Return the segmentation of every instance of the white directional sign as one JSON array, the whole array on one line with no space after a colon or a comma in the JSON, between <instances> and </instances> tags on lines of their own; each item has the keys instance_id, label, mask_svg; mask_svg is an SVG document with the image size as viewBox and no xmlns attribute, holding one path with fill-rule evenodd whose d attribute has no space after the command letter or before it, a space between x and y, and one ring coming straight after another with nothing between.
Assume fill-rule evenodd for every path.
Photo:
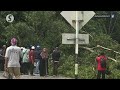
<instances>
[{"instance_id":1,"label":"white directional sign","mask_svg":"<svg viewBox=\"0 0 120 90\"><path fill-rule=\"evenodd\" d=\"M75 44L76 37L75 34L67 33L63 33L62 36L62 44ZM80 34L78 35L79 41L78 39L78 44L89 44L89 34Z\"/></svg>"},{"instance_id":2,"label":"white directional sign","mask_svg":"<svg viewBox=\"0 0 120 90\"><path fill-rule=\"evenodd\" d=\"M76 28L76 12L74 11L62 11L61 14L70 24L70 25L74 27L75 30ZM81 24L80 29L92 18L95 14L95 12L91 11L79 11L79 17L80 23L83 19L82 26Z\"/></svg>"}]
</instances>

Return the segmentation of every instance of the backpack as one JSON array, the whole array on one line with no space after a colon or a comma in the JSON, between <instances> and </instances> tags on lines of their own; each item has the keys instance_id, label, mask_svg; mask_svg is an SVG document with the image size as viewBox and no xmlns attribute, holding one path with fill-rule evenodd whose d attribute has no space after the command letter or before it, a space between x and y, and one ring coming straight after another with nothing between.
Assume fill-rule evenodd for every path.
<instances>
[{"instance_id":1,"label":"backpack","mask_svg":"<svg viewBox=\"0 0 120 90\"><path fill-rule=\"evenodd\" d=\"M102 68L106 68L106 61L103 57L102 59L101 57L100 62Z\"/></svg>"}]
</instances>

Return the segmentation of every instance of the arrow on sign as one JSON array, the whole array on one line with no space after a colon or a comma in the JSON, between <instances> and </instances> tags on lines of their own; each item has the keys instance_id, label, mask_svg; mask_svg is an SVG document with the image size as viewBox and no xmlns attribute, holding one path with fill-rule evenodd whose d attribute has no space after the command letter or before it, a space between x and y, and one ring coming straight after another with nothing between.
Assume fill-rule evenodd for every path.
<instances>
[{"instance_id":1,"label":"arrow on sign","mask_svg":"<svg viewBox=\"0 0 120 90\"><path fill-rule=\"evenodd\" d=\"M75 39L76 41L75 34L71 33L70 33L63 33L62 36L62 44L75 44ZM79 34L78 37L79 41L78 39L78 44L83 44L81 45L88 44L89 44L89 34Z\"/></svg>"}]
</instances>

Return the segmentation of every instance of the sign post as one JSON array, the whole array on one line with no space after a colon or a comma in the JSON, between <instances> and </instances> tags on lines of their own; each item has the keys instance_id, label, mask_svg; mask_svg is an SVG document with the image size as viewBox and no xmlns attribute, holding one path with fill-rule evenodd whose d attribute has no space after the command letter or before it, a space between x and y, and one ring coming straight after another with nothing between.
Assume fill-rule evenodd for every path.
<instances>
[{"instance_id":1,"label":"sign post","mask_svg":"<svg viewBox=\"0 0 120 90\"><path fill-rule=\"evenodd\" d=\"M78 79L78 48L80 40L79 42L80 38L79 37L79 30L83 28L82 27L96 14L92 11L64 11L60 13L62 14L61 15L69 22L72 27L73 25L73 27L76 31L75 38L74 37L69 39L68 37L67 39L66 38L64 34L61 36L65 37L65 39L65 41L63 38L62 40L64 41L62 41L63 43L64 44L68 43L73 44L74 42L75 45L75 53L76 57L75 62L75 79ZM88 40L84 38L82 41L86 41ZM65 42L66 39L67 40L67 41L68 42ZM75 44L74 41L74 39L75 40Z\"/></svg>"},{"instance_id":2,"label":"sign post","mask_svg":"<svg viewBox=\"0 0 120 90\"><path fill-rule=\"evenodd\" d=\"M78 40L79 28L79 21L78 17L79 13L80 12L76 11L76 36L75 49L76 60L75 61L75 79L79 78L78 77Z\"/></svg>"},{"instance_id":3,"label":"sign post","mask_svg":"<svg viewBox=\"0 0 120 90\"><path fill-rule=\"evenodd\" d=\"M76 36L75 49L76 60L75 61L75 79L78 79L78 52L79 44L78 43L79 39L78 34L79 36L79 31L82 27L82 23L84 22L84 12L82 11L76 11ZM79 18L79 13L81 16L80 20Z\"/></svg>"}]
</instances>

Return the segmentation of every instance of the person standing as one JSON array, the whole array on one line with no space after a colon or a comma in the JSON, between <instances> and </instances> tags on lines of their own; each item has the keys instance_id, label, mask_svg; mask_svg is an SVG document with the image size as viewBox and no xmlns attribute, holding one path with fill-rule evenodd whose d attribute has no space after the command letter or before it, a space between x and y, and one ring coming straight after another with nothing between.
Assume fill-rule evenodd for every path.
<instances>
[{"instance_id":1,"label":"person standing","mask_svg":"<svg viewBox=\"0 0 120 90\"><path fill-rule=\"evenodd\" d=\"M40 76L44 76L48 75L48 52L47 48L43 48L43 49L40 55L41 57L40 66L39 70L40 68Z\"/></svg>"},{"instance_id":2,"label":"person standing","mask_svg":"<svg viewBox=\"0 0 120 90\"><path fill-rule=\"evenodd\" d=\"M101 54L96 57L95 62L97 62L97 69L98 73L97 74L97 79L102 79L100 78L105 79L106 69L108 66L107 58L104 52L101 53Z\"/></svg>"},{"instance_id":3,"label":"person standing","mask_svg":"<svg viewBox=\"0 0 120 90\"><path fill-rule=\"evenodd\" d=\"M23 74L28 75L29 71L28 73L29 69L29 50L30 49L26 48L22 51L22 58L23 56L22 61Z\"/></svg>"},{"instance_id":4,"label":"person standing","mask_svg":"<svg viewBox=\"0 0 120 90\"><path fill-rule=\"evenodd\" d=\"M40 72L39 68L41 56L40 57L41 49L40 51L40 46L38 45L35 50L35 64L36 62L35 74L39 74Z\"/></svg>"},{"instance_id":5,"label":"person standing","mask_svg":"<svg viewBox=\"0 0 120 90\"><path fill-rule=\"evenodd\" d=\"M20 67L21 65L20 70L22 76L24 71L23 68L23 63L22 62L23 58L23 54L20 59ZM24 47L21 47L21 55L23 53Z\"/></svg>"},{"instance_id":6,"label":"person standing","mask_svg":"<svg viewBox=\"0 0 120 90\"><path fill-rule=\"evenodd\" d=\"M1 68L0 67L1 71L4 71L4 67L5 59L4 55L5 57L6 45L3 45L0 53L1 57L0 55L0 62L1 60L0 64Z\"/></svg>"},{"instance_id":7,"label":"person standing","mask_svg":"<svg viewBox=\"0 0 120 90\"><path fill-rule=\"evenodd\" d=\"M53 75L56 75L57 77L58 73L58 69L60 56L60 52L58 47L56 47L54 51L53 49L52 57L53 63Z\"/></svg>"},{"instance_id":8,"label":"person standing","mask_svg":"<svg viewBox=\"0 0 120 90\"><path fill-rule=\"evenodd\" d=\"M3 65L4 63L3 67L3 69L5 65L5 54L7 46L5 45L3 45L2 55L3 57ZM3 76L3 77L8 78L8 74L9 75L8 71L7 71L4 69Z\"/></svg>"},{"instance_id":9,"label":"person standing","mask_svg":"<svg viewBox=\"0 0 120 90\"><path fill-rule=\"evenodd\" d=\"M36 47L32 46L29 52L29 67L30 75L33 76L35 76L33 74L34 68L35 56L35 50L34 52L35 48Z\"/></svg>"},{"instance_id":10,"label":"person standing","mask_svg":"<svg viewBox=\"0 0 120 90\"><path fill-rule=\"evenodd\" d=\"M13 79L13 77L14 75L16 79L20 79L20 63L19 63L21 55L21 48L17 46L17 39L16 38L12 38L11 41L11 46L10 46L6 49L5 58L5 70L7 70L8 71L10 75L9 79Z\"/></svg>"}]
</instances>

